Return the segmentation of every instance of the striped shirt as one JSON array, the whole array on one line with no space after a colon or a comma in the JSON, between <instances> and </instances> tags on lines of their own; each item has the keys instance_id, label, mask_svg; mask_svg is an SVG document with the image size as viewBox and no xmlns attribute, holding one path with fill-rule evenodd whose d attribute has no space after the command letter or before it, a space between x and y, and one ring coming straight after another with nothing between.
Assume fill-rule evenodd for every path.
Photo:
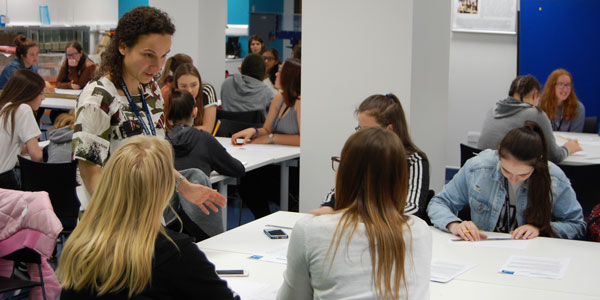
<instances>
[{"instance_id":1,"label":"striped shirt","mask_svg":"<svg viewBox=\"0 0 600 300\"><path fill-rule=\"evenodd\" d=\"M426 209L425 205L427 194L429 187L429 164L427 158L416 152L407 157L409 168L409 183L405 209L404 211L406 215L416 215L420 217L425 214ZM335 189L332 189L327 195L325 200L320 206L327 206L334 207L335 199Z\"/></svg>"}]
</instances>

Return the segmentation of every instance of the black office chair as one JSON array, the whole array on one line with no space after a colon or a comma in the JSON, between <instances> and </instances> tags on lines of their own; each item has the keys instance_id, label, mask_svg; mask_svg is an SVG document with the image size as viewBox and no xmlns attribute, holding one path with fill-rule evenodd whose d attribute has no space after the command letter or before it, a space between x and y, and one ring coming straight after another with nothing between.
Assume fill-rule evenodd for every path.
<instances>
[{"instance_id":1,"label":"black office chair","mask_svg":"<svg viewBox=\"0 0 600 300\"><path fill-rule=\"evenodd\" d=\"M582 207L584 218L586 218L591 212L594 205L597 204L600 198L600 189L598 189L597 175L600 174L600 164L596 164L592 165L559 165L567 177L568 177L575 192L578 200Z\"/></svg>"},{"instance_id":2,"label":"black office chair","mask_svg":"<svg viewBox=\"0 0 600 300\"><path fill-rule=\"evenodd\" d=\"M433 225L431 222L430 218L428 216L427 211L427 207L432 198L435 196L435 191L430 189L428 192L426 200L422 207L419 208L419 212L416 214L425 221L426 221L429 226Z\"/></svg>"},{"instance_id":3,"label":"black office chair","mask_svg":"<svg viewBox=\"0 0 600 300\"><path fill-rule=\"evenodd\" d=\"M264 112L259 110L242 112L234 112L221 110L217 110L217 120L230 120L244 123L257 124L261 127L265 120Z\"/></svg>"},{"instance_id":4,"label":"black office chair","mask_svg":"<svg viewBox=\"0 0 600 300\"><path fill-rule=\"evenodd\" d=\"M46 294L44 286L42 269L41 264L41 255L34 250L27 248L23 248L1 257L1 259L14 261L13 272L10 277L4 277L0 276L0 294L3 294L19 290L29 289L40 286L42 291L42 295L44 300L46 299ZM16 276L15 270L18 262L29 263L33 263L38 265L38 269L40 276L40 281L35 281L20 279ZM20 293L16 295L10 295L7 299L22 299L28 297L28 293Z\"/></svg>"},{"instance_id":5,"label":"black office chair","mask_svg":"<svg viewBox=\"0 0 600 300\"><path fill-rule=\"evenodd\" d=\"M461 167L465 164L467 160L475 156L480 153L483 149L478 149L461 143L460 146L460 153Z\"/></svg>"},{"instance_id":6,"label":"black office chair","mask_svg":"<svg viewBox=\"0 0 600 300\"><path fill-rule=\"evenodd\" d=\"M53 209L63 226L63 232L71 231L75 228L79 214L80 203L75 190L78 185L76 178L77 161L65 163L43 163L32 161L26 158L19 156L18 158L21 170L21 180L22 190L27 191L44 191L48 192Z\"/></svg>"},{"instance_id":7,"label":"black office chair","mask_svg":"<svg viewBox=\"0 0 600 300\"><path fill-rule=\"evenodd\" d=\"M595 116L591 116L593 117L586 117L584 121L583 133L596 133L598 132L597 127L597 117Z\"/></svg>"},{"instance_id":8,"label":"black office chair","mask_svg":"<svg viewBox=\"0 0 600 300\"><path fill-rule=\"evenodd\" d=\"M262 127L262 124L248 123L231 120L225 119L220 119L220 124L215 135L215 136L220 137L230 137L234 134L244 129L253 127L260 128Z\"/></svg>"}]
</instances>

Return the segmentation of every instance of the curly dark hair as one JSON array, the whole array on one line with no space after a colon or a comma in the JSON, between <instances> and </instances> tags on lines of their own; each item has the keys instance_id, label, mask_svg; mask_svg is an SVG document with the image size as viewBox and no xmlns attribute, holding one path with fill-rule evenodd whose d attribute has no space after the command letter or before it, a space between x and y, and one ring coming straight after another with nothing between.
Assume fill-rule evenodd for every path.
<instances>
[{"instance_id":1,"label":"curly dark hair","mask_svg":"<svg viewBox=\"0 0 600 300\"><path fill-rule=\"evenodd\" d=\"M102 59L99 76L109 75L113 83L119 84L123 81L122 77L123 71L123 56L119 51L119 45L122 41L127 47L132 47L136 45L140 36L147 34L164 34L173 35L175 31L175 27L170 18L166 13L159 9L145 6L141 6L133 9L122 16L108 46L102 54Z\"/></svg>"}]
</instances>

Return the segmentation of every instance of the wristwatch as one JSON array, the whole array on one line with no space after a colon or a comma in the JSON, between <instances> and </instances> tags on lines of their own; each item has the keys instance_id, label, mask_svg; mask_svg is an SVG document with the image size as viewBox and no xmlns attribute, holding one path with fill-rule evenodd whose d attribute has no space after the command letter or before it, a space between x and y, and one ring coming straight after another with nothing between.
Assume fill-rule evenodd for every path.
<instances>
[{"instance_id":1,"label":"wristwatch","mask_svg":"<svg viewBox=\"0 0 600 300\"><path fill-rule=\"evenodd\" d=\"M274 140L273 139L274 133L270 133L268 136L269 140L269 144L274 144Z\"/></svg>"}]
</instances>

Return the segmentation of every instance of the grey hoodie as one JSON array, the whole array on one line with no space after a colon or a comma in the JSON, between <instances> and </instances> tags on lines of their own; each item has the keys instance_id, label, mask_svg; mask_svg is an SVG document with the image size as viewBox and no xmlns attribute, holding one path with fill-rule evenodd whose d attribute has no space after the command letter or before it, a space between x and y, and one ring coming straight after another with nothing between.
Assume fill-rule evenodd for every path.
<instances>
[{"instance_id":1,"label":"grey hoodie","mask_svg":"<svg viewBox=\"0 0 600 300\"><path fill-rule=\"evenodd\" d=\"M240 74L235 74L227 78L222 84L221 93L222 106L224 111L240 112L258 110L262 111L266 119L266 112L272 99L275 95L274 91L268 87L261 81L249 76Z\"/></svg>"},{"instance_id":2,"label":"grey hoodie","mask_svg":"<svg viewBox=\"0 0 600 300\"><path fill-rule=\"evenodd\" d=\"M72 148L71 150L72 143L73 129L67 126L61 128L53 130L50 134L50 142L48 146L48 163L60 163L71 162L72 154Z\"/></svg>"},{"instance_id":3,"label":"grey hoodie","mask_svg":"<svg viewBox=\"0 0 600 300\"><path fill-rule=\"evenodd\" d=\"M546 114L531 105L511 97L497 102L495 107L488 112L485 119L478 144L478 149L497 149L500 142L509 131L515 128L524 126L525 121L532 121L537 123L541 128L549 148L549 160L555 163L559 163L568 156L568 151L566 147L557 145L555 140L550 122Z\"/></svg>"}]
</instances>

